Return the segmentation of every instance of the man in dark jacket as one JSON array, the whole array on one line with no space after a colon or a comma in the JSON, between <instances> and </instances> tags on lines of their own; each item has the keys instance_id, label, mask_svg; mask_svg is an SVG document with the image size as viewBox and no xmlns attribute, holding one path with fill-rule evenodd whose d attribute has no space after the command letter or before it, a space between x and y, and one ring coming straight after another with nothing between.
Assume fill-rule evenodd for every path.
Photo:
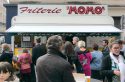
<instances>
[{"instance_id":1,"label":"man in dark jacket","mask_svg":"<svg viewBox=\"0 0 125 82\"><path fill-rule=\"evenodd\" d=\"M105 56L109 55L110 49L109 50L108 43L109 43L108 40L105 39L105 41L104 39L102 43L103 47L102 52L104 57L107 57Z\"/></svg>"},{"instance_id":2,"label":"man in dark jacket","mask_svg":"<svg viewBox=\"0 0 125 82\"><path fill-rule=\"evenodd\" d=\"M35 42L37 42L35 47L33 47L32 52L32 60L34 65L36 65L36 60L41 56L45 54L46 54L47 50L46 49L46 45L45 44L41 44L41 39L39 38L35 40L37 41Z\"/></svg>"},{"instance_id":3,"label":"man in dark jacket","mask_svg":"<svg viewBox=\"0 0 125 82\"><path fill-rule=\"evenodd\" d=\"M32 79L33 82L37 81L36 80L35 75L35 68L34 68L36 64L37 59L41 56L45 54L46 54L47 50L46 49L46 45L45 44L41 44L41 40L42 39L38 38L36 40L36 44L34 48L33 46L32 53L32 61L33 63L31 65L32 72L31 73L33 78Z\"/></svg>"},{"instance_id":4,"label":"man in dark jacket","mask_svg":"<svg viewBox=\"0 0 125 82\"><path fill-rule=\"evenodd\" d=\"M61 52L63 44L63 42L61 36L55 35L50 37L49 36L47 43L47 54L44 55L38 58L36 65L36 71L38 79L38 82L75 82L74 78L73 78L71 65L64 59L66 58Z\"/></svg>"}]
</instances>

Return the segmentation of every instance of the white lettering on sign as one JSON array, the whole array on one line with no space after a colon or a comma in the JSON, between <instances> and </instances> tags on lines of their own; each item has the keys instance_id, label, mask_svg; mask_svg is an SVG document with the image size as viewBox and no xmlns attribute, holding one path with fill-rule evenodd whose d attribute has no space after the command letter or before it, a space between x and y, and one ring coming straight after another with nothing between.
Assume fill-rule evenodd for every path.
<instances>
[{"instance_id":1,"label":"white lettering on sign","mask_svg":"<svg viewBox=\"0 0 125 82\"><path fill-rule=\"evenodd\" d=\"M108 11L106 10L108 10L106 5L18 5L18 15L60 15L62 16L69 15L73 16L71 15L108 15Z\"/></svg>"}]
</instances>

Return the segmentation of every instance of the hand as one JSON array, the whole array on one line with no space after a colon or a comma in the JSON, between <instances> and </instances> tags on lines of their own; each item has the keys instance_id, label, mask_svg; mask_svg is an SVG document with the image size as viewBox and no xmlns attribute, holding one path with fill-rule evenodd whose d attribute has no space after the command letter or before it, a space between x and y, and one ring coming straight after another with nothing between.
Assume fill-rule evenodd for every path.
<instances>
[{"instance_id":1,"label":"hand","mask_svg":"<svg viewBox=\"0 0 125 82\"><path fill-rule=\"evenodd\" d=\"M118 76L120 76L120 71L118 70L114 70L114 74Z\"/></svg>"}]
</instances>

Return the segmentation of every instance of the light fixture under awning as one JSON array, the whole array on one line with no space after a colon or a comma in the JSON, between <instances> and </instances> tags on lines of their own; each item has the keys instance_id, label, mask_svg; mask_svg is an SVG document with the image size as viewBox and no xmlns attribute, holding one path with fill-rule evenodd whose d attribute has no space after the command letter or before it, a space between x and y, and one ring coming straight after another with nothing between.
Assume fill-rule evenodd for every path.
<instances>
[{"instance_id":1,"label":"light fixture under awning","mask_svg":"<svg viewBox=\"0 0 125 82\"><path fill-rule=\"evenodd\" d=\"M82 33L88 33L92 32L96 33L94 32L103 33L116 33L121 32L121 30L113 26L107 25L98 25L100 26L96 25L95 26L93 25L77 26L78 25L74 26L76 25L72 26L67 26L69 25L65 26L57 26L59 25L55 26L57 25L53 26L40 26L42 25L37 26L33 25L35 26L25 25L16 25L14 26L13 26L6 30L6 32L13 33L44 33L48 32L55 33L60 33L64 32L68 33L66 32L70 33L74 32L75 33L79 33L77 32Z\"/></svg>"}]
</instances>

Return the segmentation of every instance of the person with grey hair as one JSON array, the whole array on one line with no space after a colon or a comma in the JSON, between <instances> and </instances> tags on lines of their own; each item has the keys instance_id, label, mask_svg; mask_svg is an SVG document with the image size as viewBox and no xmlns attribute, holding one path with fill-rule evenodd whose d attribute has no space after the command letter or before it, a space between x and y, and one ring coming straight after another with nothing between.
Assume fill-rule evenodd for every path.
<instances>
[{"instance_id":1,"label":"person with grey hair","mask_svg":"<svg viewBox=\"0 0 125 82\"><path fill-rule=\"evenodd\" d=\"M80 49L80 50L81 51L77 52L78 56L78 58L81 64L83 69L83 73L87 76L91 76L91 70L90 63L92 59L92 57L91 53L87 50L85 46L85 42L81 40L82 41L77 42L79 43L77 44Z\"/></svg>"},{"instance_id":2,"label":"person with grey hair","mask_svg":"<svg viewBox=\"0 0 125 82\"><path fill-rule=\"evenodd\" d=\"M64 59L66 58L61 52L63 48L63 42L62 37L57 35L52 35L54 36L49 37L47 41L46 48L47 46L47 54L44 55L38 58L36 65L36 73L38 77L38 82L75 82L75 81L72 74L72 69L71 65Z\"/></svg>"},{"instance_id":3,"label":"person with grey hair","mask_svg":"<svg viewBox=\"0 0 125 82\"><path fill-rule=\"evenodd\" d=\"M74 46L75 55L76 57L74 61L74 65L75 63L77 73L83 73L82 67L78 59L77 52L81 51L80 50L77 44L79 40L80 39L76 36L75 35L72 39L72 42Z\"/></svg>"}]
</instances>

